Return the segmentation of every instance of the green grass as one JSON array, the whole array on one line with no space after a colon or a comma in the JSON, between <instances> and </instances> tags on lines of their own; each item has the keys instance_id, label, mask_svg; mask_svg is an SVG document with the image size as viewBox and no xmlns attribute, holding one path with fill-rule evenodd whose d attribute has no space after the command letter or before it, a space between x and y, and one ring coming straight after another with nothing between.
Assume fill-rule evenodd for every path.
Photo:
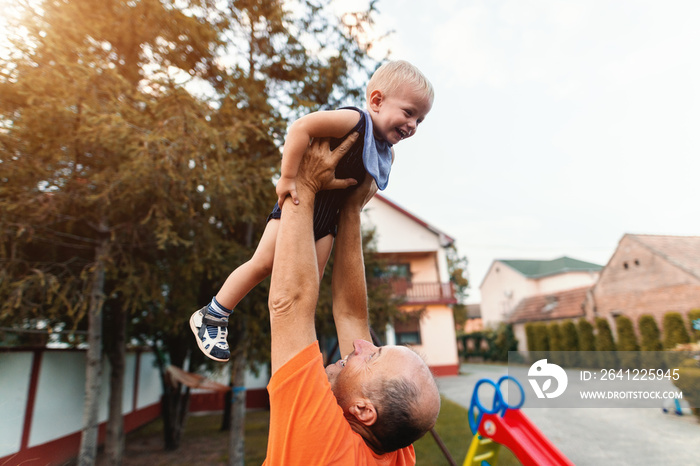
<instances>
[{"instance_id":1,"label":"green grass","mask_svg":"<svg viewBox=\"0 0 700 466\"><path fill-rule=\"evenodd\" d=\"M434 430L442 440L456 464L460 466L464 463L465 458L473 437L468 424L468 411L461 406L443 397L441 410ZM449 464L444 455L431 434L429 433L414 444L417 460L417 465L445 465ZM517 466L521 464L508 448L502 447L496 465L501 466Z\"/></svg>"},{"instance_id":2,"label":"green grass","mask_svg":"<svg viewBox=\"0 0 700 466\"><path fill-rule=\"evenodd\" d=\"M220 431L222 414L189 416L186 423L182 445L177 452L164 452L155 446L149 466L166 465L171 466L193 464L187 457L187 452L194 451L203 446L213 454L208 464L226 465L228 456L228 440L229 432ZM466 409L443 397L441 411L435 429L457 465L462 466L472 439L472 435L468 425ZM269 411L251 411L246 413L245 442L245 465L258 466L262 464L266 456L267 440L269 425ZM439 466L450 464L429 432L414 445L419 466ZM162 421L159 419L138 429L127 436L127 451L130 443L139 444L147 438L162 438ZM516 466L520 464L516 457L507 449L502 446L496 466ZM130 464L128 454L124 464Z\"/></svg>"}]
</instances>

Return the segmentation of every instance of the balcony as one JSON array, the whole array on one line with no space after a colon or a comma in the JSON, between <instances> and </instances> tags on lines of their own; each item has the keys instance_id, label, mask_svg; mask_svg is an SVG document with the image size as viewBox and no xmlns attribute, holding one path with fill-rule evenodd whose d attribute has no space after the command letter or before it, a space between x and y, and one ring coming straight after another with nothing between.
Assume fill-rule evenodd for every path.
<instances>
[{"instance_id":1,"label":"balcony","mask_svg":"<svg viewBox=\"0 0 700 466\"><path fill-rule=\"evenodd\" d=\"M453 285L451 282L446 283L432 282L412 282L402 279L394 279L390 281L393 294L404 299L406 304L454 304L458 301L455 299Z\"/></svg>"}]
</instances>

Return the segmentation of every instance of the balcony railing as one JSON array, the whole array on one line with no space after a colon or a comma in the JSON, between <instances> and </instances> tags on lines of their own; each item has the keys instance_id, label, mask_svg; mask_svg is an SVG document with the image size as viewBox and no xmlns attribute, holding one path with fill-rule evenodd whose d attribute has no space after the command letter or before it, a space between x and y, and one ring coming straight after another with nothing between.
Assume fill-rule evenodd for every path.
<instances>
[{"instance_id":1,"label":"balcony railing","mask_svg":"<svg viewBox=\"0 0 700 466\"><path fill-rule=\"evenodd\" d=\"M407 305L408 304L423 303L421 304L434 303L453 304L457 302L454 295L453 284L450 282L446 283L432 282L410 282L406 280L390 280L392 291L395 296L404 298Z\"/></svg>"}]
</instances>

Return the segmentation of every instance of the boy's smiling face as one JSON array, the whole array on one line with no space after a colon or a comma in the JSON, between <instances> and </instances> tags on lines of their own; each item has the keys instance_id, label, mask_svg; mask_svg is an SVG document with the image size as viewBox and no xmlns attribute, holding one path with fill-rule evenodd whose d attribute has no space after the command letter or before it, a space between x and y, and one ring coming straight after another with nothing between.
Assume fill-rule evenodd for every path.
<instances>
[{"instance_id":1,"label":"boy's smiling face","mask_svg":"<svg viewBox=\"0 0 700 466\"><path fill-rule=\"evenodd\" d=\"M387 95L378 89L370 93L369 108L373 123L375 136L388 142L393 145L415 134L417 128L431 109L432 103L423 93L408 85L403 85L397 91Z\"/></svg>"}]
</instances>

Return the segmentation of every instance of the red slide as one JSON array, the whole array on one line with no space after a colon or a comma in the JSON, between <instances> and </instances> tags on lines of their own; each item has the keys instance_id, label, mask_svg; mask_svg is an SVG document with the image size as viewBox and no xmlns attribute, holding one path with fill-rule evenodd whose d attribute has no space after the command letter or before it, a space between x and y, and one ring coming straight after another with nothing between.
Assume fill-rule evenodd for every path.
<instances>
[{"instance_id":1,"label":"red slide","mask_svg":"<svg viewBox=\"0 0 700 466\"><path fill-rule=\"evenodd\" d=\"M502 415L484 413L479 428L479 432L482 436L490 438L511 450L524 466L556 466L560 465L575 466L570 460L563 455L519 409L509 409Z\"/></svg>"}]
</instances>

